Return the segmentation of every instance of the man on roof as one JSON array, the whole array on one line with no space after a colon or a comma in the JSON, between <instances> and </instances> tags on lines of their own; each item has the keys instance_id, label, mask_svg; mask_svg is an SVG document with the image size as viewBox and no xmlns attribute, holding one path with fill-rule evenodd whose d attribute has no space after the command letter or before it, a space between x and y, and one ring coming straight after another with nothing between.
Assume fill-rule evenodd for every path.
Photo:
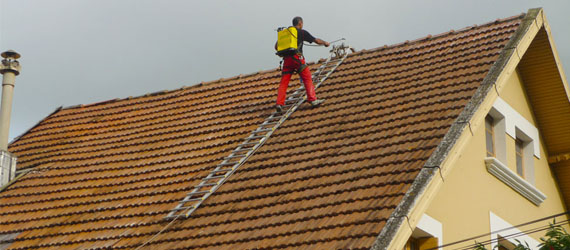
<instances>
[{"instance_id":1,"label":"man on roof","mask_svg":"<svg viewBox=\"0 0 570 250\"><path fill-rule=\"evenodd\" d=\"M302 53L303 42L314 43L328 47L330 43L314 37L307 31L303 29L303 19L297 15L292 21L293 26L297 32L293 35L297 40L297 48L294 53L284 55L283 63L282 76L277 96L276 107L277 112L282 112L285 103L286 93L292 74L296 72L299 73L300 77L303 81L307 95L308 102L313 106L317 106L323 102L323 99L317 99L314 86L312 80L310 71L305 62L305 59ZM278 41L275 44L275 50L278 50Z\"/></svg>"}]
</instances>

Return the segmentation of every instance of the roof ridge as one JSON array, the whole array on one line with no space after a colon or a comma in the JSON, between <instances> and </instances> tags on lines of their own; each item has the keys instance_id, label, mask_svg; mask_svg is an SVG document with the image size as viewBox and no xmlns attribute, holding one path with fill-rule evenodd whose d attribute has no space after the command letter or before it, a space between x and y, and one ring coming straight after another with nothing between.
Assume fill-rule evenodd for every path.
<instances>
[{"instance_id":1,"label":"roof ridge","mask_svg":"<svg viewBox=\"0 0 570 250\"><path fill-rule=\"evenodd\" d=\"M175 92L208 85L219 84L230 81L262 74L270 73L275 71L279 71L279 68L271 68L273 69L261 70L246 74L241 74L225 78L224 77L214 80L207 81L203 81L190 85L170 90L162 90L139 95L135 96L131 96L124 98L116 98L97 102L86 104L80 104L65 106L60 107L61 110L66 110L80 108L90 107L112 103L128 100L138 99L145 97L156 96L170 94ZM308 62L309 65L314 64L321 62L323 58L312 62Z\"/></svg>"},{"instance_id":2,"label":"roof ridge","mask_svg":"<svg viewBox=\"0 0 570 250\"><path fill-rule=\"evenodd\" d=\"M527 14L523 12L521 14L509 17L503 18L499 18L494 21L487 22L482 24L476 24L462 28L458 30L452 29L446 32L441 33L434 35L429 34L420 38L412 40L406 40L406 41L389 45L386 44L382 46L370 49L362 49L355 54L361 54L366 52L370 52L401 47L405 46L410 45L432 39L441 38L448 36L452 34L457 34L466 32L475 28L479 28L501 23L512 21L518 19L523 19Z\"/></svg>"},{"instance_id":3,"label":"roof ridge","mask_svg":"<svg viewBox=\"0 0 570 250\"><path fill-rule=\"evenodd\" d=\"M124 98L116 98L97 102L86 104L79 104L67 106L63 106L59 109L66 110L80 108L90 107L112 103L128 100L131 100L145 97L154 96L164 95L179 91L208 85L221 84L228 81L240 79L250 77L257 75L265 74L279 71L279 68L271 68L273 69L261 70L254 72L245 74L241 74L234 76L226 78L220 78L215 80L207 81L202 81L198 83L170 90L162 90L139 95L137 96L131 96ZM312 61L305 63L308 65L312 65L324 62L327 59L323 58L319 58L318 60Z\"/></svg>"},{"instance_id":4,"label":"roof ridge","mask_svg":"<svg viewBox=\"0 0 570 250\"><path fill-rule=\"evenodd\" d=\"M128 100L138 99L145 97L156 96L170 94L175 92L203 86L208 85L212 85L218 83L220 84L231 80L235 80L248 77L254 76L260 74L264 74L273 72L279 70L279 68L271 68L273 69L262 70L246 74L241 74L234 76L226 78L220 78L215 80L207 81L203 81L190 85L170 90L162 90L139 95L135 96L131 96L124 98L116 98L97 102L86 104L79 104L61 107L61 110L66 110L80 108L90 107L112 103ZM309 64L315 64L317 61L306 63Z\"/></svg>"}]
</instances>

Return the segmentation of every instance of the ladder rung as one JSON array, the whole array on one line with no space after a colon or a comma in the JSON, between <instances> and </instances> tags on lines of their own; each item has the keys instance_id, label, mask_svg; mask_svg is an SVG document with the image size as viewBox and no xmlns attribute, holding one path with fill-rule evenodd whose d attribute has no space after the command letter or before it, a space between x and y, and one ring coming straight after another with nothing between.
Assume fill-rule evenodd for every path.
<instances>
[{"instance_id":1,"label":"ladder rung","mask_svg":"<svg viewBox=\"0 0 570 250\"><path fill-rule=\"evenodd\" d=\"M320 72L319 73L312 76L313 78L317 78L319 76L323 76L328 74L333 71L327 71L329 70Z\"/></svg>"},{"instance_id":2,"label":"ladder rung","mask_svg":"<svg viewBox=\"0 0 570 250\"><path fill-rule=\"evenodd\" d=\"M276 116L272 115L269 117L265 119L267 120L271 120L280 119L283 117L280 115Z\"/></svg>"},{"instance_id":3,"label":"ladder rung","mask_svg":"<svg viewBox=\"0 0 570 250\"><path fill-rule=\"evenodd\" d=\"M255 142L246 142L248 143L245 142L239 145L241 146L252 145L256 145L260 143L261 142L257 141Z\"/></svg>"},{"instance_id":4,"label":"ladder rung","mask_svg":"<svg viewBox=\"0 0 570 250\"><path fill-rule=\"evenodd\" d=\"M183 207L177 207L172 210L177 211L188 209L194 208L192 207L194 206L189 207L185 207L181 206ZM174 215L170 217L175 217L175 215Z\"/></svg>"},{"instance_id":5,"label":"ladder rung","mask_svg":"<svg viewBox=\"0 0 570 250\"><path fill-rule=\"evenodd\" d=\"M252 131L251 130L251 134L255 134L256 135L260 132L264 132L271 131L271 128L262 128L258 127L256 130Z\"/></svg>"},{"instance_id":6,"label":"ladder rung","mask_svg":"<svg viewBox=\"0 0 570 250\"><path fill-rule=\"evenodd\" d=\"M236 149L231 152L237 153L238 152L249 151L252 149L250 148L239 148L241 149Z\"/></svg>"},{"instance_id":7,"label":"ladder rung","mask_svg":"<svg viewBox=\"0 0 570 250\"><path fill-rule=\"evenodd\" d=\"M269 129L259 129L252 132L253 133L258 134L256 133L265 132L272 131L272 128L267 128Z\"/></svg>"},{"instance_id":8,"label":"ladder rung","mask_svg":"<svg viewBox=\"0 0 570 250\"><path fill-rule=\"evenodd\" d=\"M260 139L266 137L264 136L251 136L246 138L249 140L254 139Z\"/></svg>"},{"instance_id":9,"label":"ladder rung","mask_svg":"<svg viewBox=\"0 0 570 250\"><path fill-rule=\"evenodd\" d=\"M206 191L195 191L188 193L188 196L193 195L195 195L206 194L210 192L209 190L204 190Z\"/></svg>"},{"instance_id":10,"label":"ladder rung","mask_svg":"<svg viewBox=\"0 0 570 250\"><path fill-rule=\"evenodd\" d=\"M295 100L301 100L303 97L302 93L303 95L303 93L299 91L301 93L295 93L289 96L290 97L286 99L286 101Z\"/></svg>"},{"instance_id":11,"label":"ladder rung","mask_svg":"<svg viewBox=\"0 0 570 250\"><path fill-rule=\"evenodd\" d=\"M266 122L268 123L265 122L260 125L260 126L264 126L275 125L279 123L280 122Z\"/></svg>"},{"instance_id":12,"label":"ladder rung","mask_svg":"<svg viewBox=\"0 0 570 250\"><path fill-rule=\"evenodd\" d=\"M327 64L330 63L332 63L337 62L343 60L341 59L334 59L330 58L332 59L328 61Z\"/></svg>"},{"instance_id":13,"label":"ladder rung","mask_svg":"<svg viewBox=\"0 0 570 250\"><path fill-rule=\"evenodd\" d=\"M202 180L207 180L220 179L225 177L225 175L221 175L217 176L206 177Z\"/></svg>"},{"instance_id":14,"label":"ladder rung","mask_svg":"<svg viewBox=\"0 0 570 250\"><path fill-rule=\"evenodd\" d=\"M217 165L218 167L223 166L228 166L237 164L239 162L228 162L224 163L221 163Z\"/></svg>"},{"instance_id":15,"label":"ladder rung","mask_svg":"<svg viewBox=\"0 0 570 250\"><path fill-rule=\"evenodd\" d=\"M286 102L291 101L296 102L304 99L302 98L295 98L293 99L289 99L284 102Z\"/></svg>"},{"instance_id":16,"label":"ladder rung","mask_svg":"<svg viewBox=\"0 0 570 250\"><path fill-rule=\"evenodd\" d=\"M186 199L188 196L186 198L178 202L181 203L186 203L196 201L200 201L203 199L201 198L194 198L186 200Z\"/></svg>"},{"instance_id":17,"label":"ladder rung","mask_svg":"<svg viewBox=\"0 0 570 250\"><path fill-rule=\"evenodd\" d=\"M336 65L331 65L327 66L321 69L320 71L314 73L318 74L323 75L321 74L326 74L326 73L334 71L336 67Z\"/></svg>"},{"instance_id":18,"label":"ladder rung","mask_svg":"<svg viewBox=\"0 0 570 250\"><path fill-rule=\"evenodd\" d=\"M235 148L233 152L232 150L232 154L241 153L246 152L246 153L242 154L243 156L247 155L247 152L247 151L251 151L253 148L253 146L249 145L251 146L240 146L242 145L238 146L236 149ZM244 139L247 140L247 139L248 138Z\"/></svg>"},{"instance_id":19,"label":"ladder rung","mask_svg":"<svg viewBox=\"0 0 570 250\"><path fill-rule=\"evenodd\" d=\"M277 121L264 121L261 125L276 124L279 122Z\"/></svg>"},{"instance_id":20,"label":"ladder rung","mask_svg":"<svg viewBox=\"0 0 570 250\"><path fill-rule=\"evenodd\" d=\"M226 159L231 159L238 158L242 158L247 155L232 155L234 156L230 156L223 158Z\"/></svg>"},{"instance_id":21,"label":"ladder rung","mask_svg":"<svg viewBox=\"0 0 570 250\"><path fill-rule=\"evenodd\" d=\"M221 169L217 170L213 170L212 172L214 173L225 172L229 172L233 170L234 169Z\"/></svg>"},{"instance_id":22,"label":"ladder rung","mask_svg":"<svg viewBox=\"0 0 570 250\"><path fill-rule=\"evenodd\" d=\"M214 186L218 184L216 183L203 183L205 184L200 184L195 187L197 187L202 188L200 187L205 187Z\"/></svg>"}]
</instances>

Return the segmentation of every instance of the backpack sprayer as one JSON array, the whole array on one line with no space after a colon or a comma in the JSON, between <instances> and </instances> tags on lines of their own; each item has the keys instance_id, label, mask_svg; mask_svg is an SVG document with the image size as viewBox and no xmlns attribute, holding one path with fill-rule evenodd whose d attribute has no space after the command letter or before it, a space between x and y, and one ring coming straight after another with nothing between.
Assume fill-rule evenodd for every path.
<instances>
[{"instance_id":1,"label":"backpack sprayer","mask_svg":"<svg viewBox=\"0 0 570 250\"><path fill-rule=\"evenodd\" d=\"M298 33L297 29L293 26L287 27L279 27L276 31L278 32L277 49L277 55L281 57L294 55L299 53L298 48ZM334 41L330 42L332 44L341 41L345 40L345 38L341 38ZM304 43L304 45L317 47L323 45L313 45Z\"/></svg>"},{"instance_id":2,"label":"backpack sprayer","mask_svg":"<svg viewBox=\"0 0 570 250\"><path fill-rule=\"evenodd\" d=\"M276 31L278 32L277 49L276 55L283 57L292 56L300 53L298 46L298 30L293 25L288 27L279 27ZM332 44L340 41L347 40L344 38L340 38L329 43ZM303 45L317 47L323 45L314 45L303 43ZM283 61L282 59L279 64L279 68L281 71Z\"/></svg>"}]
</instances>

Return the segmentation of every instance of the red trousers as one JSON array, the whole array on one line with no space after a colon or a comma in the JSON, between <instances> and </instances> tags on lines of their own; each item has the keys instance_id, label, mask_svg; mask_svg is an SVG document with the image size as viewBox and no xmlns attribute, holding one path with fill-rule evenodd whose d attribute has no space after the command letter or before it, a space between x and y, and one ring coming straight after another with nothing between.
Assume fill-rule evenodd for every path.
<instances>
[{"instance_id":1,"label":"red trousers","mask_svg":"<svg viewBox=\"0 0 570 250\"><path fill-rule=\"evenodd\" d=\"M277 101L277 105L285 105L286 93L291 78L293 73L297 72L301 65L305 65L305 59L296 55L292 57L285 57L282 72L282 76L278 92ZM310 103L318 98L316 98L315 89L312 80L310 71L308 67L305 67L299 74L304 84L307 95L307 99Z\"/></svg>"}]
</instances>

